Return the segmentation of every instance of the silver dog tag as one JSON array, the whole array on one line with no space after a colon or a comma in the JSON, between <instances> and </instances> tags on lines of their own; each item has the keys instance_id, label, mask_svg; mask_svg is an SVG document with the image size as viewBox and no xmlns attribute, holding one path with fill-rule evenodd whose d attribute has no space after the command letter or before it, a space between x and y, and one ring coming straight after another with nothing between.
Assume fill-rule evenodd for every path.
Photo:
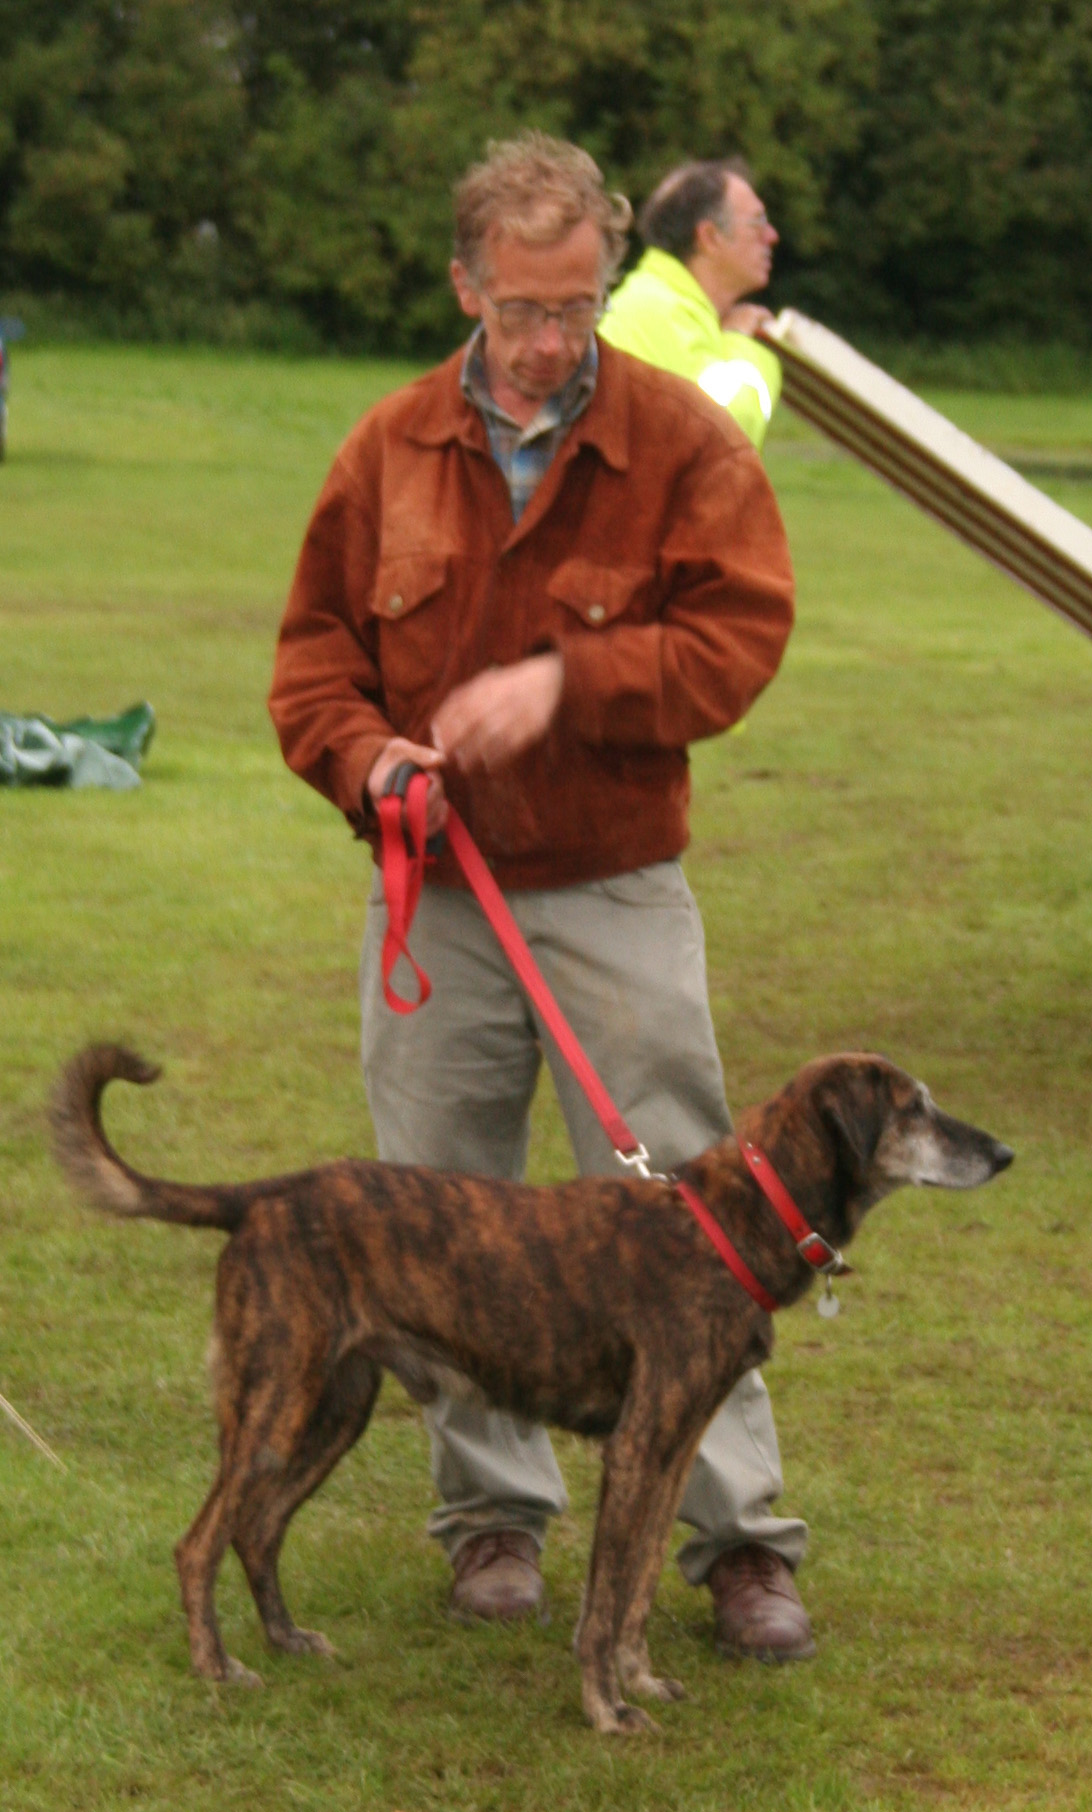
<instances>
[{"instance_id":1,"label":"silver dog tag","mask_svg":"<svg viewBox=\"0 0 1092 1812\"><path fill-rule=\"evenodd\" d=\"M817 1303L818 1312L821 1317L829 1319L837 1316L840 1312L840 1301L834 1293L828 1276L825 1290L820 1296Z\"/></svg>"}]
</instances>

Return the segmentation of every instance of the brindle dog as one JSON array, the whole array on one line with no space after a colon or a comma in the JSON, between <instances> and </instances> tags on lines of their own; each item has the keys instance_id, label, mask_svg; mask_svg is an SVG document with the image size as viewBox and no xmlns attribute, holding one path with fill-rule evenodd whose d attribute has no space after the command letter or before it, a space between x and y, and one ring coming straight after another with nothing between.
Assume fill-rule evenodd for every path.
<instances>
[{"instance_id":1,"label":"brindle dog","mask_svg":"<svg viewBox=\"0 0 1092 1812\"><path fill-rule=\"evenodd\" d=\"M681 1697L682 1687L652 1674L645 1639L646 1622L684 1482L705 1426L741 1375L769 1355L773 1321L739 1286L668 1181L594 1177L543 1188L351 1159L252 1184L193 1187L142 1176L115 1154L101 1130L100 1094L112 1078L150 1084L159 1071L121 1047L88 1047L63 1073L52 1108L56 1155L77 1189L104 1210L230 1232L219 1262L212 1370L221 1435L221 1468L202 1511L175 1549L196 1672L216 1681L259 1679L224 1650L213 1605L216 1571L229 1542L240 1556L271 1646L292 1652L331 1653L325 1637L295 1626L281 1596L276 1563L290 1518L366 1428L386 1367L420 1403L442 1391L469 1393L519 1415L604 1439L602 1488L577 1646L585 1712L599 1732L625 1731L648 1723L621 1690L663 1701ZM982 1184L1010 1163L1013 1153L987 1134L939 1112L925 1087L881 1057L851 1053L809 1063L779 1095L743 1116L740 1132L762 1148L813 1228L835 1247L850 1241L867 1209L905 1183L961 1188ZM754 1273L782 1305L804 1293L814 1273L763 1199L731 1137L681 1167Z\"/></svg>"}]
</instances>

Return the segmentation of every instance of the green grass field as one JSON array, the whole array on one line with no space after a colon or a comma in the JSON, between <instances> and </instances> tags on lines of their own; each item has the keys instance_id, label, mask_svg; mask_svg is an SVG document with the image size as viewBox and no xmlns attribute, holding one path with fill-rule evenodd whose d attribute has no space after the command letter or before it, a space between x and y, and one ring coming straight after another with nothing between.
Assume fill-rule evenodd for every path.
<instances>
[{"instance_id":1,"label":"green grass field","mask_svg":"<svg viewBox=\"0 0 1092 1812\"><path fill-rule=\"evenodd\" d=\"M1092 1179L1091 644L784 414L768 454L799 567L800 621L783 672L740 735L698 748L691 878L706 913L715 1014L733 1102L759 1099L820 1051L874 1046L925 1076L943 1104L1013 1143L1017 1166L974 1196L903 1192L881 1207L857 1244L839 1321L820 1322L810 1301L783 1316L769 1370L791 1508L813 1528L801 1582L820 1646L814 1663L775 1672L716 1660L704 1602L668 1568L651 1621L653 1656L690 1690L648 1739L605 1743L583 1726L570 1641L594 1505L596 1454L568 1437L557 1443L574 1505L545 1554L555 1617L549 1629L468 1631L447 1622L445 1565L422 1531L430 1497L425 1436L415 1410L389 1383L370 1434L293 1524L283 1570L292 1609L336 1641L336 1666L266 1656L238 1566L225 1563L219 1599L229 1646L268 1681L262 1694L215 1689L191 1677L170 1551L204 1496L215 1464L204 1365L217 1237L104 1221L71 1202L46 1156L43 1103L56 1068L89 1035L122 1035L166 1067L157 1089L112 1091L109 1127L135 1163L192 1180L249 1176L371 1147L356 1054L355 971L369 863L334 812L283 770L264 708L273 638L303 525L336 443L361 409L406 372L373 365L143 350L16 350L8 462L0 470L0 709L105 714L146 696L160 720L142 789L130 794L0 791L0 1387L67 1462L62 1475L0 1420L0 1803L6 1812L232 1812L232 1808L472 1812L856 1812L1092 1806L1092 1422ZM987 443L1039 468L1058 499L1092 521L1092 397L933 398ZM570 1162L552 1099L542 1096L532 1159L537 1178L565 1175Z\"/></svg>"}]
</instances>

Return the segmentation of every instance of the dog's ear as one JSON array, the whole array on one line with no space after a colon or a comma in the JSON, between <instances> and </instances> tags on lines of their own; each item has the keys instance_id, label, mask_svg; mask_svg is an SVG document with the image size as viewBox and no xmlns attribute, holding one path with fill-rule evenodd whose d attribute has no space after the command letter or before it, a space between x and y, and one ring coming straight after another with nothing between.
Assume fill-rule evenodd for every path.
<instances>
[{"instance_id":1,"label":"dog's ear","mask_svg":"<svg viewBox=\"0 0 1092 1812\"><path fill-rule=\"evenodd\" d=\"M890 1116L891 1106L888 1073L883 1063L855 1060L844 1064L823 1084L818 1103L820 1117L834 1140L840 1167L855 1180L860 1179L869 1169Z\"/></svg>"}]
</instances>

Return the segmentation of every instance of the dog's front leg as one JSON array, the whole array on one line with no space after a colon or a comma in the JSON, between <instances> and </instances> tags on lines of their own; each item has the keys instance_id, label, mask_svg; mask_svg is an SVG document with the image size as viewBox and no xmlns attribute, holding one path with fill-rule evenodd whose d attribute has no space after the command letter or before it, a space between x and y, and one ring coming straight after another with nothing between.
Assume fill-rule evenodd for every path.
<instances>
[{"instance_id":1,"label":"dog's front leg","mask_svg":"<svg viewBox=\"0 0 1092 1812\"><path fill-rule=\"evenodd\" d=\"M624 1477L625 1456L619 1454L617 1432L605 1450L599 1503L588 1576L584 1590L575 1647L582 1674L581 1689L585 1715L596 1730L604 1734L624 1733L649 1727L650 1719L623 1701L616 1666L616 1639L620 1572L625 1563L626 1514L631 1502Z\"/></svg>"},{"instance_id":2,"label":"dog's front leg","mask_svg":"<svg viewBox=\"0 0 1092 1812\"><path fill-rule=\"evenodd\" d=\"M628 1602L623 1612L616 1647L617 1670L625 1688L638 1696L666 1702L685 1698L685 1690L678 1680L653 1674L646 1638L647 1621L663 1567L675 1517L703 1431L699 1426L669 1460L649 1455L649 1473L658 1468L659 1476L645 1494L645 1527L634 1535L635 1570Z\"/></svg>"},{"instance_id":3,"label":"dog's front leg","mask_svg":"<svg viewBox=\"0 0 1092 1812\"><path fill-rule=\"evenodd\" d=\"M576 1647L582 1671L582 1697L586 1714L597 1731L620 1734L650 1727L649 1717L623 1700L619 1684L619 1641L635 1591L651 1567L658 1578L684 1471L668 1461L665 1478L651 1435L660 1422L659 1406L632 1389L622 1419L606 1446L599 1509ZM654 1679L646 1655L633 1652L632 1679L651 1696L667 1700L681 1695L682 1688ZM658 1537L651 1558L647 1551L649 1537ZM639 1635L643 1644L643 1618Z\"/></svg>"}]
</instances>

